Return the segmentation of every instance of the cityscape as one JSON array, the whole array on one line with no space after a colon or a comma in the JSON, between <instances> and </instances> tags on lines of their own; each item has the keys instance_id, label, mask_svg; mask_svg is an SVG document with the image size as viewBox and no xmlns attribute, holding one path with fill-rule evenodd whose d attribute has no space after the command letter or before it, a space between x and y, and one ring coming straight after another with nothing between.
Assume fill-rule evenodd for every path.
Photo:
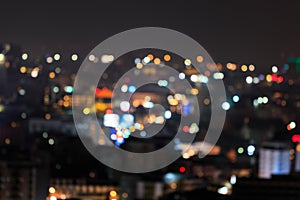
<instances>
[{"instance_id":1,"label":"cityscape","mask_svg":"<svg viewBox=\"0 0 300 200\"><path fill-rule=\"evenodd\" d=\"M193 199L300 199L300 70L299 37L294 36L300 31L298 27L292 28L295 33L290 35L294 42L291 48L278 47L282 52L272 56L267 53L264 61L263 56L238 57L230 54L220 47L219 51L212 51L213 62L201 51L194 57L184 57L168 50L150 48L138 49L119 56L108 50L104 53L98 54L91 50L100 42L113 35L91 36L90 44L84 46L81 40L76 48L67 40L56 46L47 41L41 49L34 41L34 36L27 36L31 41L19 39L17 31L8 30L17 30L13 18L7 20L7 31L0 31L0 77L0 200L144 200ZM210 83L223 83L226 95L218 108L227 115L220 136L215 144L204 141L211 127L215 102ZM147 160L143 163L135 162L120 156L115 149L145 155L167 147L179 157L169 164L150 171L153 160ZM153 24L141 23L137 18L137 25L120 26L114 34L137 27L158 26L178 30L200 42L206 38L196 37L201 30L186 24L186 31L173 25L174 21L156 16ZM76 93L78 74L83 67L101 65L107 65L95 88L87 84L83 86L85 94ZM49 19L49 34L56 34L52 26L57 18L65 19L68 10L71 16L77 14L65 8L66 4L61 4L56 17ZM299 14L292 13L283 17L283 26L296 26L292 21L298 21ZM174 2L173 6L162 4L162 9L171 8L177 13L185 3ZM117 163L135 170L122 171L105 163ZM268 10L264 15L254 6L259 16L272 15L277 19L277 15ZM43 9L33 0L30 12ZM298 4L292 1L284 4L292 10ZM78 110L83 119L79 124L75 115ZM156 159L170 160L171 155L162 155ZM203 6L218 6L217 2L211 3L205 2ZM4 8L9 11L12 7L10 3L5 3ZM116 12L121 18L122 9L118 7ZM274 2L274 10L280 9L280 5ZM235 14L226 13L225 17L230 19ZM161 20L166 19L166 24L157 23ZM84 5L73 5L76 10ZM28 18L39 24L39 19ZM113 3L106 3L101 6L108 7ZM66 35L73 38L65 27ZM129 9L130 5L124 3L123 7ZM236 41L232 47L241 45ZM270 6L266 2L261 7ZM208 50L216 47L208 45ZM33 31L35 26L28 25ZM90 74L91 80L95 71ZM237 6L235 1L230 4ZM193 19L199 20L193 14ZM79 36L74 33L74 38Z\"/></svg>"}]
</instances>

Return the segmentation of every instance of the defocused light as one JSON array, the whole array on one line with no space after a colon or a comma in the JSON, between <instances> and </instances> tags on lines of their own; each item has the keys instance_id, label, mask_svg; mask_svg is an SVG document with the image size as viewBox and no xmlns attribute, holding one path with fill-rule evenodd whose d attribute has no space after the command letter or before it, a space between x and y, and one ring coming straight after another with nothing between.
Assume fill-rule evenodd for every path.
<instances>
[{"instance_id":1,"label":"defocused light","mask_svg":"<svg viewBox=\"0 0 300 200\"><path fill-rule=\"evenodd\" d=\"M256 84L258 84L260 80L259 79L258 77L254 77L253 79L253 83Z\"/></svg>"},{"instance_id":2,"label":"defocused light","mask_svg":"<svg viewBox=\"0 0 300 200\"><path fill-rule=\"evenodd\" d=\"M224 78L224 74L221 72L217 72L213 74L213 78L217 80L222 80Z\"/></svg>"},{"instance_id":3,"label":"defocused light","mask_svg":"<svg viewBox=\"0 0 300 200\"><path fill-rule=\"evenodd\" d=\"M5 144L9 145L11 142L12 141L8 138L5 139Z\"/></svg>"},{"instance_id":4,"label":"defocused light","mask_svg":"<svg viewBox=\"0 0 300 200\"><path fill-rule=\"evenodd\" d=\"M56 93L60 92L59 91L59 87L55 86L53 88L53 92Z\"/></svg>"},{"instance_id":5,"label":"defocused light","mask_svg":"<svg viewBox=\"0 0 300 200\"><path fill-rule=\"evenodd\" d=\"M49 145L54 145L55 142L54 139L50 138L48 141Z\"/></svg>"},{"instance_id":6,"label":"defocused light","mask_svg":"<svg viewBox=\"0 0 300 200\"><path fill-rule=\"evenodd\" d=\"M20 67L20 71L22 74L26 73L27 69L25 66L21 66L23 67Z\"/></svg>"},{"instance_id":7,"label":"defocused light","mask_svg":"<svg viewBox=\"0 0 300 200\"><path fill-rule=\"evenodd\" d=\"M296 123L293 121L289 123L291 129L295 129L296 127Z\"/></svg>"},{"instance_id":8,"label":"defocused light","mask_svg":"<svg viewBox=\"0 0 300 200\"><path fill-rule=\"evenodd\" d=\"M50 187L49 189L49 193L53 194L53 193L57 192L56 191L54 187Z\"/></svg>"},{"instance_id":9,"label":"defocused light","mask_svg":"<svg viewBox=\"0 0 300 200\"><path fill-rule=\"evenodd\" d=\"M48 138L48 133L47 132L43 132L42 136L44 137L42 138L46 138L44 139Z\"/></svg>"},{"instance_id":10,"label":"defocused light","mask_svg":"<svg viewBox=\"0 0 300 200\"><path fill-rule=\"evenodd\" d=\"M273 73L277 73L278 71L278 67L276 66L272 66L272 71Z\"/></svg>"},{"instance_id":11,"label":"defocused light","mask_svg":"<svg viewBox=\"0 0 300 200\"><path fill-rule=\"evenodd\" d=\"M39 68L37 67L35 67L31 72L31 77L33 78L37 78L39 72Z\"/></svg>"},{"instance_id":12,"label":"defocused light","mask_svg":"<svg viewBox=\"0 0 300 200\"><path fill-rule=\"evenodd\" d=\"M171 56L169 54L165 54L167 55L164 55L164 60L168 62L169 61L171 60Z\"/></svg>"},{"instance_id":13,"label":"defocused light","mask_svg":"<svg viewBox=\"0 0 300 200\"><path fill-rule=\"evenodd\" d=\"M132 85L130 87L129 85L128 92L133 93L136 91L136 87Z\"/></svg>"},{"instance_id":14,"label":"defocused light","mask_svg":"<svg viewBox=\"0 0 300 200\"><path fill-rule=\"evenodd\" d=\"M240 97L238 95L234 95L232 98L233 102L237 103L238 101L239 103Z\"/></svg>"},{"instance_id":15,"label":"defocused light","mask_svg":"<svg viewBox=\"0 0 300 200\"><path fill-rule=\"evenodd\" d=\"M217 192L220 194L225 195L229 194L228 193L228 189L225 185L224 187L219 188Z\"/></svg>"},{"instance_id":16,"label":"defocused light","mask_svg":"<svg viewBox=\"0 0 300 200\"><path fill-rule=\"evenodd\" d=\"M184 63L186 66L190 66L192 64L190 59L186 59L184 62Z\"/></svg>"},{"instance_id":17,"label":"defocused light","mask_svg":"<svg viewBox=\"0 0 300 200\"><path fill-rule=\"evenodd\" d=\"M27 92L23 89L19 89L18 92L21 96L24 96L26 93Z\"/></svg>"},{"instance_id":18,"label":"defocused light","mask_svg":"<svg viewBox=\"0 0 300 200\"><path fill-rule=\"evenodd\" d=\"M197 56L197 62L201 63L202 61L203 63L203 59L204 60L202 56Z\"/></svg>"},{"instance_id":19,"label":"defocused light","mask_svg":"<svg viewBox=\"0 0 300 200\"><path fill-rule=\"evenodd\" d=\"M54 56L54 60L59 61L61 56L59 55L61 54L56 53Z\"/></svg>"},{"instance_id":20,"label":"defocused light","mask_svg":"<svg viewBox=\"0 0 300 200\"><path fill-rule=\"evenodd\" d=\"M52 197L51 195L50 200L57 200L57 197L53 196Z\"/></svg>"},{"instance_id":21,"label":"defocused light","mask_svg":"<svg viewBox=\"0 0 300 200\"><path fill-rule=\"evenodd\" d=\"M124 112L125 112L129 111L130 107L130 103L127 101L122 101L120 104L120 109Z\"/></svg>"},{"instance_id":22,"label":"defocused light","mask_svg":"<svg viewBox=\"0 0 300 200\"><path fill-rule=\"evenodd\" d=\"M46 58L46 62L49 64L51 64L53 62L53 58L49 56L49 57Z\"/></svg>"},{"instance_id":23,"label":"defocused light","mask_svg":"<svg viewBox=\"0 0 300 200\"><path fill-rule=\"evenodd\" d=\"M250 66L249 64L249 71L254 71L255 70L255 66L251 64Z\"/></svg>"},{"instance_id":24,"label":"defocused light","mask_svg":"<svg viewBox=\"0 0 300 200\"><path fill-rule=\"evenodd\" d=\"M236 184L237 179L236 175L232 175L230 179L230 184L234 185L235 184Z\"/></svg>"},{"instance_id":25,"label":"defocused light","mask_svg":"<svg viewBox=\"0 0 300 200\"><path fill-rule=\"evenodd\" d=\"M150 58L146 56L143 60L144 63L147 64L150 62Z\"/></svg>"},{"instance_id":26,"label":"defocused light","mask_svg":"<svg viewBox=\"0 0 300 200\"><path fill-rule=\"evenodd\" d=\"M247 76L246 78L246 82L247 84L251 84L253 82L253 78L251 76Z\"/></svg>"},{"instance_id":27,"label":"defocused light","mask_svg":"<svg viewBox=\"0 0 300 200\"><path fill-rule=\"evenodd\" d=\"M50 80L51 79L55 78L55 76L56 76L54 72L50 72L49 75Z\"/></svg>"},{"instance_id":28,"label":"defocused light","mask_svg":"<svg viewBox=\"0 0 300 200\"><path fill-rule=\"evenodd\" d=\"M64 89L65 92L68 93L72 93L73 91L73 87L71 86L65 86Z\"/></svg>"},{"instance_id":29,"label":"defocused light","mask_svg":"<svg viewBox=\"0 0 300 200\"><path fill-rule=\"evenodd\" d=\"M147 56L147 58L148 56L151 61L155 58L154 57L152 54L148 54Z\"/></svg>"},{"instance_id":30,"label":"defocused light","mask_svg":"<svg viewBox=\"0 0 300 200\"><path fill-rule=\"evenodd\" d=\"M110 192L110 196L112 197L116 197L117 196L117 192L113 190L111 191Z\"/></svg>"},{"instance_id":31,"label":"defocused light","mask_svg":"<svg viewBox=\"0 0 300 200\"><path fill-rule=\"evenodd\" d=\"M262 103L267 104L268 102L268 97L263 97L262 102Z\"/></svg>"},{"instance_id":32,"label":"defocused light","mask_svg":"<svg viewBox=\"0 0 300 200\"><path fill-rule=\"evenodd\" d=\"M147 134L146 131L141 131L140 134L141 137L146 137Z\"/></svg>"},{"instance_id":33,"label":"defocused light","mask_svg":"<svg viewBox=\"0 0 300 200\"><path fill-rule=\"evenodd\" d=\"M179 75L179 79L181 79L181 80L185 79L185 74L184 73L180 73Z\"/></svg>"},{"instance_id":34,"label":"defocused light","mask_svg":"<svg viewBox=\"0 0 300 200\"><path fill-rule=\"evenodd\" d=\"M247 66L246 65L242 65L241 68L242 71L245 72L247 71Z\"/></svg>"},{"instance_id":35,"label":"defocused light","mask_svg":"<svg viewBox=\"0 0 300 200\"><path fill-rule=\"evenodd\" d=\"M89 61L94 62L96 58L95 55L91 54L90 56L89 54Z\"/></svg>"},{"instance_id":36,"label":"defocused light","mask_svg":"<svg viewBox=\"0 0 300 200\"><path fill-rule=\"evenodd\" d=\"M141 59L139 58L135 58L134 63L136 64L141 63Z\"/></svg>"},{"instance_id":37,"label":"defocused light","mask_svg":"<svg viewBox=\"0 0 300 200\"><path fill-rule=\"evenodd\" d=\"M230 109L230 104L227 102L223 102L222 105L222 109L226 111Z\"/></svg>"},{"instance_id":38,"label":"defocused light","mask_svg":"<svg viewBox=\"0 0 300 200\"><path fill-rule=\"evenodd\" d=\"M113 61L114 60L114 56L112 55L102 55L101 58L101 62L104 63L109 63Z\"/></svg>"},{"instance_id":39,"label":"defocused light","mask_svg":"<svg viewBox=\"0 0 300 200\"><path fill-rule=\"evenodd\" d=\"M158 64L157 65L161 63L159 62L161 62L159 58L155 58L154 60L154 64Z\"/></svg>"},{"instance_id":40,"label":"defocused light","mask_svg":"<svg viewBox=\"0 0 300 200\"><path fill-rule=\"evenodd\" d=\"M253 145L249 145L247 148L247 152L249 156L252 156L253 155L255 151L255 147Z\"/></svg>"},{"instance_id":41,"label":"defocused light","mask_svg":"<svg viewBox=\"0 0 300 200\"><path fill-rule=\"evenodd\" d=\"M127 92L128 88L128 86L124 84L123 86L122 84L121 90L123 93Z\"/></svg>"},{"instance_id":42,"label":"defocused light","mask_svg":"<svg viewBox=\"0 0 300 200\"><path fill-rule=\"evenodd\" d=\"M198 76L194 74L192 76L191 74L190 80L193 82L197 82L198 80Z\"/></svg>"},{"instance_id":43,"label":"defocused light","mask_svg":"<svg viewBox=\"0 0 300 200\"><path fill-rule=\"evenodd\" d=\"M23 53L21 57L22 57L22 61L23 59L24 61L28 59L28 54L27 53ZM1 56L0 59L1 61Z\"/></svg>"},{"instance_id":44,"label":"defocused light","mask_svg":"<svg viewBox=\"0 0 300 200\"><path fill-rule=\"evenodd\" d=\"M90 110L91 112L90 108L87 108L87 107L83 109L83 114L87 115L90 114Z\"/></svg>"},{"instance_id":45,"label":"defocused light","mask_svg":"<svg viewBox=\"0 0 300 200\"><path fill-rule=\"evenodd\" d=\"M169 119L173 116L172 115L171 111L167 110L164 112L164 115L165 119Z\"/></svg>"},{"instance_id":46,"label":"defocused light","mask_svg":"<svg viewBox=\"0 0 300 200\"><path fill-rule=\"evenodd\" d=\"M71 56L71 60L75 62L76 61L78 60L78 55L76 54L72 54Z\"/></svg>"},{"instance_id":47,"label":"defocused light","mask_svg":"<svg viewBox=\"0 0 300 200\"><path fill-rule=\"evenodd\" d=\"M182 173L186 172L186 168L182 166L179 168L179 172Z\"/></svg>"},{"instance_id":48,"label":"defocused light","mask_svg":"<svg viewBox=\"0 0 300 200\"><path fill-rule=\"evenodd\" d=\"M51 118L51 116L48 112L46 115L45 113L45 118L46 120L50 120Z\"/></svg>"},{"instance_id":49,"label":"defocused light","mask_svg":"<svg viewBox=\"0 0 300 200\"><path fill-rule=\"evenodd\" d=\"M244 148L243 147L239 147L237 150L237 151L239 154L243 154L244 152Z\"/></svg>"}]
</instances>

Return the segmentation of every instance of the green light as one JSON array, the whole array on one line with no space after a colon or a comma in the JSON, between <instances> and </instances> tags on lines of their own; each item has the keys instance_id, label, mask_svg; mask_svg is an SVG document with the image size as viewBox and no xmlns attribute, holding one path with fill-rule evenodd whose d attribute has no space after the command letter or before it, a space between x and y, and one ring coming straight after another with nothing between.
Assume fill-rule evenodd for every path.
<instances>
[{"instance_id":1,"label":"green light","mask_svg":"<svg viewBox=\"0 0 300 200\"><path fill-rule=\"evenodd\" d=\"M244 148L243 147L239 147L237 151L239 154L243 154L244 152Z\"/></svg>"}]
</instances>

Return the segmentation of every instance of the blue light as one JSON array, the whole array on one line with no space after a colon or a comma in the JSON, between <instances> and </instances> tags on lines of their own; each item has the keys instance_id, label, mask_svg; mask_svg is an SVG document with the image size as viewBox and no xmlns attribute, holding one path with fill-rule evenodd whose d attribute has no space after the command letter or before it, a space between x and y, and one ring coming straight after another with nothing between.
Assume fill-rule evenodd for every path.
<instances>
[{"instance_id":1,"label":"blue light","mask_svg":"<svg viewBox=\"0 0 300 200\"><path fill-rule=\"evenodd\" d=\"M240 97L238 95L234 95L232 98L233 102L237 103L238 101L239 103Z\"/></svg>"},{"instance_id":2,"label":"blue light","mask_svg":"<svg viewBox=\"0 0 300 200\"><path fill-rule=\"evenodd\" d=\"M134 93L136 91L136 87L132 85L130 86L129 86L128 90L130 93Z\"/></svg>"}]
</instances>

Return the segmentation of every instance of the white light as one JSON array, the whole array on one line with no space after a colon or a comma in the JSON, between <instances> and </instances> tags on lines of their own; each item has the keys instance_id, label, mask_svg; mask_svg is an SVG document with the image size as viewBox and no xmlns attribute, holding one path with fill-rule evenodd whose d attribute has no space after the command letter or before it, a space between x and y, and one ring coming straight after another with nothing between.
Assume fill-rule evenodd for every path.
<instances>
[{"instance_id":1,"label":"white light","mask_svg":"<svg viewBox=\"0 0 300 200\"><path fill-rule=\"evenodd\" d=\"M72 93L73 91L73 87L71 86L65 86L64 89L65 92L68 93Z\"/></svg>"},{"instance_id":2,"label":"white light","mask_svg":"<svg viewBox=\"0 0 300 200\"><path fill-rule=\"evenodd\" d=\"M251 84L253 82L253 78L251 76L247 76L246 78L246 82L247 84Z\"/></svg>"},{"instance_id":3,"label":"white light","mask_svg":"<svg viewBox=\"0 0 300 200\"><path fill-rule=\"evenodd\" d=\"M257 100L258 104L262 104L263 102L263 98L261 97L260 96Z\"/></svg>"},{"instance_id":4,"label":"white light","mask_svg":"<svg viewBox=\"0 0 300 200\"><path fill-rule=\"evenodd\" d=\"M126 93L128 89L128 86L126 85L122 85L121 90L123 93Z\"/></svg>"},{"instance_id":5,"label":"white light","mask_svg":"<svg viewBox=\"0 0 300 200\"><path fill-rule=\"evenodd\" d=\"M224 74L221 72L217 72L213 74L213 78L217 80L222 80L224 78Z\"/></svg>"},{"instance_id":6,"label":"white light","mask_svg":"<svg viewBox=\"0 0 300 200\"><path fill-rule=\"evenodd\" d=\"M247 148L248 155L251 156L253 155L255 151L255 147L253 145L249 145Z\"/></svg>"},{"instance_id":7,"label":"white light","mask_svg":"<svg viewBox=\"0 0 300 200\"><path fill-rule=\"evenodd\" d=\"M27 53L23 53L22 56L22 60L24 60L24 61L28 59L28 54ZM0 58L0 60L1 60L1 59Z\"/></svg>"},{"instance_id":8,"label":"white light","mask_svg":"<svg viewBox=\"0 0 300 200\"><path fill-rule=\"evenodd\" d=\"M254 77L253 79L253 83L256 84L258 84L260 81L258 77Z\"/></svg>"},{"instance_id":9,"label":"white light","mask_svg":"<svg viewBox=\"0 0 300 200\"><path fill-rule=\"evenodd\" d=\"M140 136L145 137L147 135L146 131L141 131L140 134Z\"/></svg>"},{"instance_id":10,"label":"white light","mask_svg":"<svg viewBox=\"0 0 300 200\"><path fill-rule=\"evenodd\" d=\"M71 57L72 61L74 61L74 62L78 60L78 55L77 54L73 54Z\"/></svg>"},{"instance_id":11,"label":"white light","mask_svg":"<svg viewBox=\"0 0 300 200\"><path fill-rule=\"evenodd\" d=\"M109 63L113 61L114 60L114 56L112 55L102 55L101 58L101 62L104 63Z\"/></svg>"},{"instance_id":12,"label":"white light","mask_svg":"<svg viewBox=\"0 0 300 200\"><path fill-rule=\"evenodd\" d=\"M103 121L104 126L108 127L112 127L115 128L119 126L119 123L120 119L119 115L115 114L105 114L104 117L104 123Z\"/></svg>"},{"instance_id":13,"label":"white light","mask_svg":"<svg viewBox=\"0 0 300 200\"><path fill-rule=\"evenodd\" d=\"M262 103L267 104L268 102L268 97L263 97L262 99Z\"/></svg>"},{"instance_id":14,"label":"white light","mask_svg":"<svg viewBox=\"0 0 300 200\"><path fill-rule=\"evenodd\" d=\"M31 72L31 76L32 78L36 78L38 75L39 71L35 69L34 68Z\"/></svg>"},{"instance_id":15,"label":"white light","mask_svg":"<svg viewBox=\"0 0 300 200\"><path fill-rule=\"evenodd\" d=\"M291 123L290 121L290 127L291 129L295 129L296 128L296 124L293 120Z\"/></svg>"},{"instance_id":16,"label":"white light","mask_svg":"<svg viewBox=\"0 0 300 200\"><path fill-rule=\"evenodd\" d=\"M141 62L141 59L140 58L136 58L134 61L135 64L137 64Z\"/></svg>"},{"instance_id":17,"label":"white light","mask_svg":"<svg viewBox=\"0 0 300 200\"><path fill-rule=\"evenodd\" d=\"M51 195L50 200L56 200L58 199L54 196L52 196Z\"/></svg>"},{"instance_id":18,"label":"white light","mask_svg":"<svg viewBox=\"0 0 300 200\"><path fill-rule=\"evenodd\" d=\"M54 93L58 93L59 91L59 87L55 86L54 88L53 86L53 91Z\"/></svg>"},{"instance_id":19,"label":"white light","mask_svg":"<svg viewBox=\"0 0 300 200\"><path fill-rule=\"evenodd\" d=\"M89 57L89 61L91 61L91 62L95 61L96 58L95 55L91 54Z\"/></svg>"},{"instance_id":20,"label":"white light","mask_svg":"<svg viewBox=\"0 0 300 200\"><path fill-rule=\"evenodd\" d=\"M181 80L185 79L185 74L184 73L180 73L179 75L179 79L181 79Z\"/></svg>"},{"instance_id":21,"label":"white light","mask_svg":"<svg viewBox=\"0 0 300 200\"><path fill-rule=\"evenodd\" d=\"M164 114L165 119L169 119L173 116L172 115L171 111L167 110L166 110Z\"/></svg>"},{"instance_id":22,"label":"white light","mask_svg":"<svg viewBox=\"0 0 300 200\"><path fill-rule=\"evenodd\" d=\"M236 184L237 179L236 176L237 175L232 175L230 179L230 183L233 185Z\"/></svg>"},{"instance_id":23,"label":"white light","mask_svg":"<svg viewBox=\"0 0 300 200\"><path fill-rule=\"evenodd\" d=\"M233 98L232 98L235 103L239 102L240 99L238 95L234 95Z\"/></svg>"},{"instance_id":24,"label":"white light","mask_svg":"<svg viewBox=\"0 0 300 200\"><path fill-rule=\"evenodd\" d=\"M192 76L191 74L190 80L193 82L197 82L198 80L198 76L194 74Z\"/></svg>"},{"instance_id":25,"label":"white light","mask_svg":"<svg viewBox=\"0 0 300 200\"><path fill-rule=\"evenodd\" d=\"M253 105L254 107L258 107L259 104L257 99L254 99L253 101Z\"/></svg>"},{"instance_id":26,"label":"white light","mask_svg":"<svg viewBox=\"0 0 300 200\"><path fill-rule=\"evenodd\" d=\"M130 107L130 103L127 101L122 101L120 104L120 109L124 112L125 112L129 111Z\"/></svg>"},{"instance_id":27,"label":"white light","mask_svg":"<svg viewBox=\"0 0 300 200\"><path fill-rule=\"evenodd\" d=\"M199 81L202 83L206 83L204 84L208 83L208 77L204 75L200 75L199 77Z\"/></svg>"},{"instance_id":28,"label":"white light","mask_svg":"<svg viewBox=\"0 0 300 200\"><path fill-rule=\"evenodd\" d=\"M227 195L228 193L228 189L225 185L224 187L218 189L218 193L223 195Z\"/></svg>"},{"instance_id":29,"label":"white light","mask_svg":"<svg viewBox=\"0 0 300 200\"><path fill-rule=\"evenodd\" d=\"M222 109L226 111L230 109L230 104L228 102L224 102L223 104L222 102Z\"/></svg>"},{"instance_id":30,"label":"white light","mask_svg":"<svg viewBox=\"0 0 300 200\"><path fill-rule=\"evenodd\" d=\"M144 104L143 102L143 107L146 108L153 108L154 107L154 103L152 102L145 102Z\"/></svg>"},{"instance_id":31,"label":"white light","mask_svg":"<svg viewBox=\"0 0 300 200\"><path fill-rule=\"evenodd\" d=\"M55 142L54 139L50 138L48 141L49 145L54 145Z\"/></svg>"},{"instance_id":32,"label":"white light","mask_svg":"<svg viewBox=\"0 0 300 200\"><path fill-rule=\"evenodd\" d=\"M143 62L147 64L148 63L150 62L150 58L149 57L145 57L143 60Z\"/></svg>"},{"instance_id":33,"label":"white light","mask_svg":"<svg viewBox=\"0 0 300 200\"><path fill-rule=\"evenodd\" d=\"M19 92L20 95L23 96L27 93L26 92L24 89L20 89Z\"/></svg>"},{"instance_id":34,"label":"white light","mask_svg":"<svg viewBox=\"0 0 300 200\"><path fill-rule=\"evenodd\" d=\"M277 73L278 71L278 67L276 66L272 66L272 71L273 73Z\"/></svg>"},{"instance_id":35,"label":"white light","mask_svg":"<svg viewBox=\"0 0 300 200\"><path fill-rule=\"evenodd\" d=\"M58 61L59 59L60 61L60 56L61 58L60 53L59 55L58 53L54 55L54 60Z\"/></svg>"}]
</instances>

